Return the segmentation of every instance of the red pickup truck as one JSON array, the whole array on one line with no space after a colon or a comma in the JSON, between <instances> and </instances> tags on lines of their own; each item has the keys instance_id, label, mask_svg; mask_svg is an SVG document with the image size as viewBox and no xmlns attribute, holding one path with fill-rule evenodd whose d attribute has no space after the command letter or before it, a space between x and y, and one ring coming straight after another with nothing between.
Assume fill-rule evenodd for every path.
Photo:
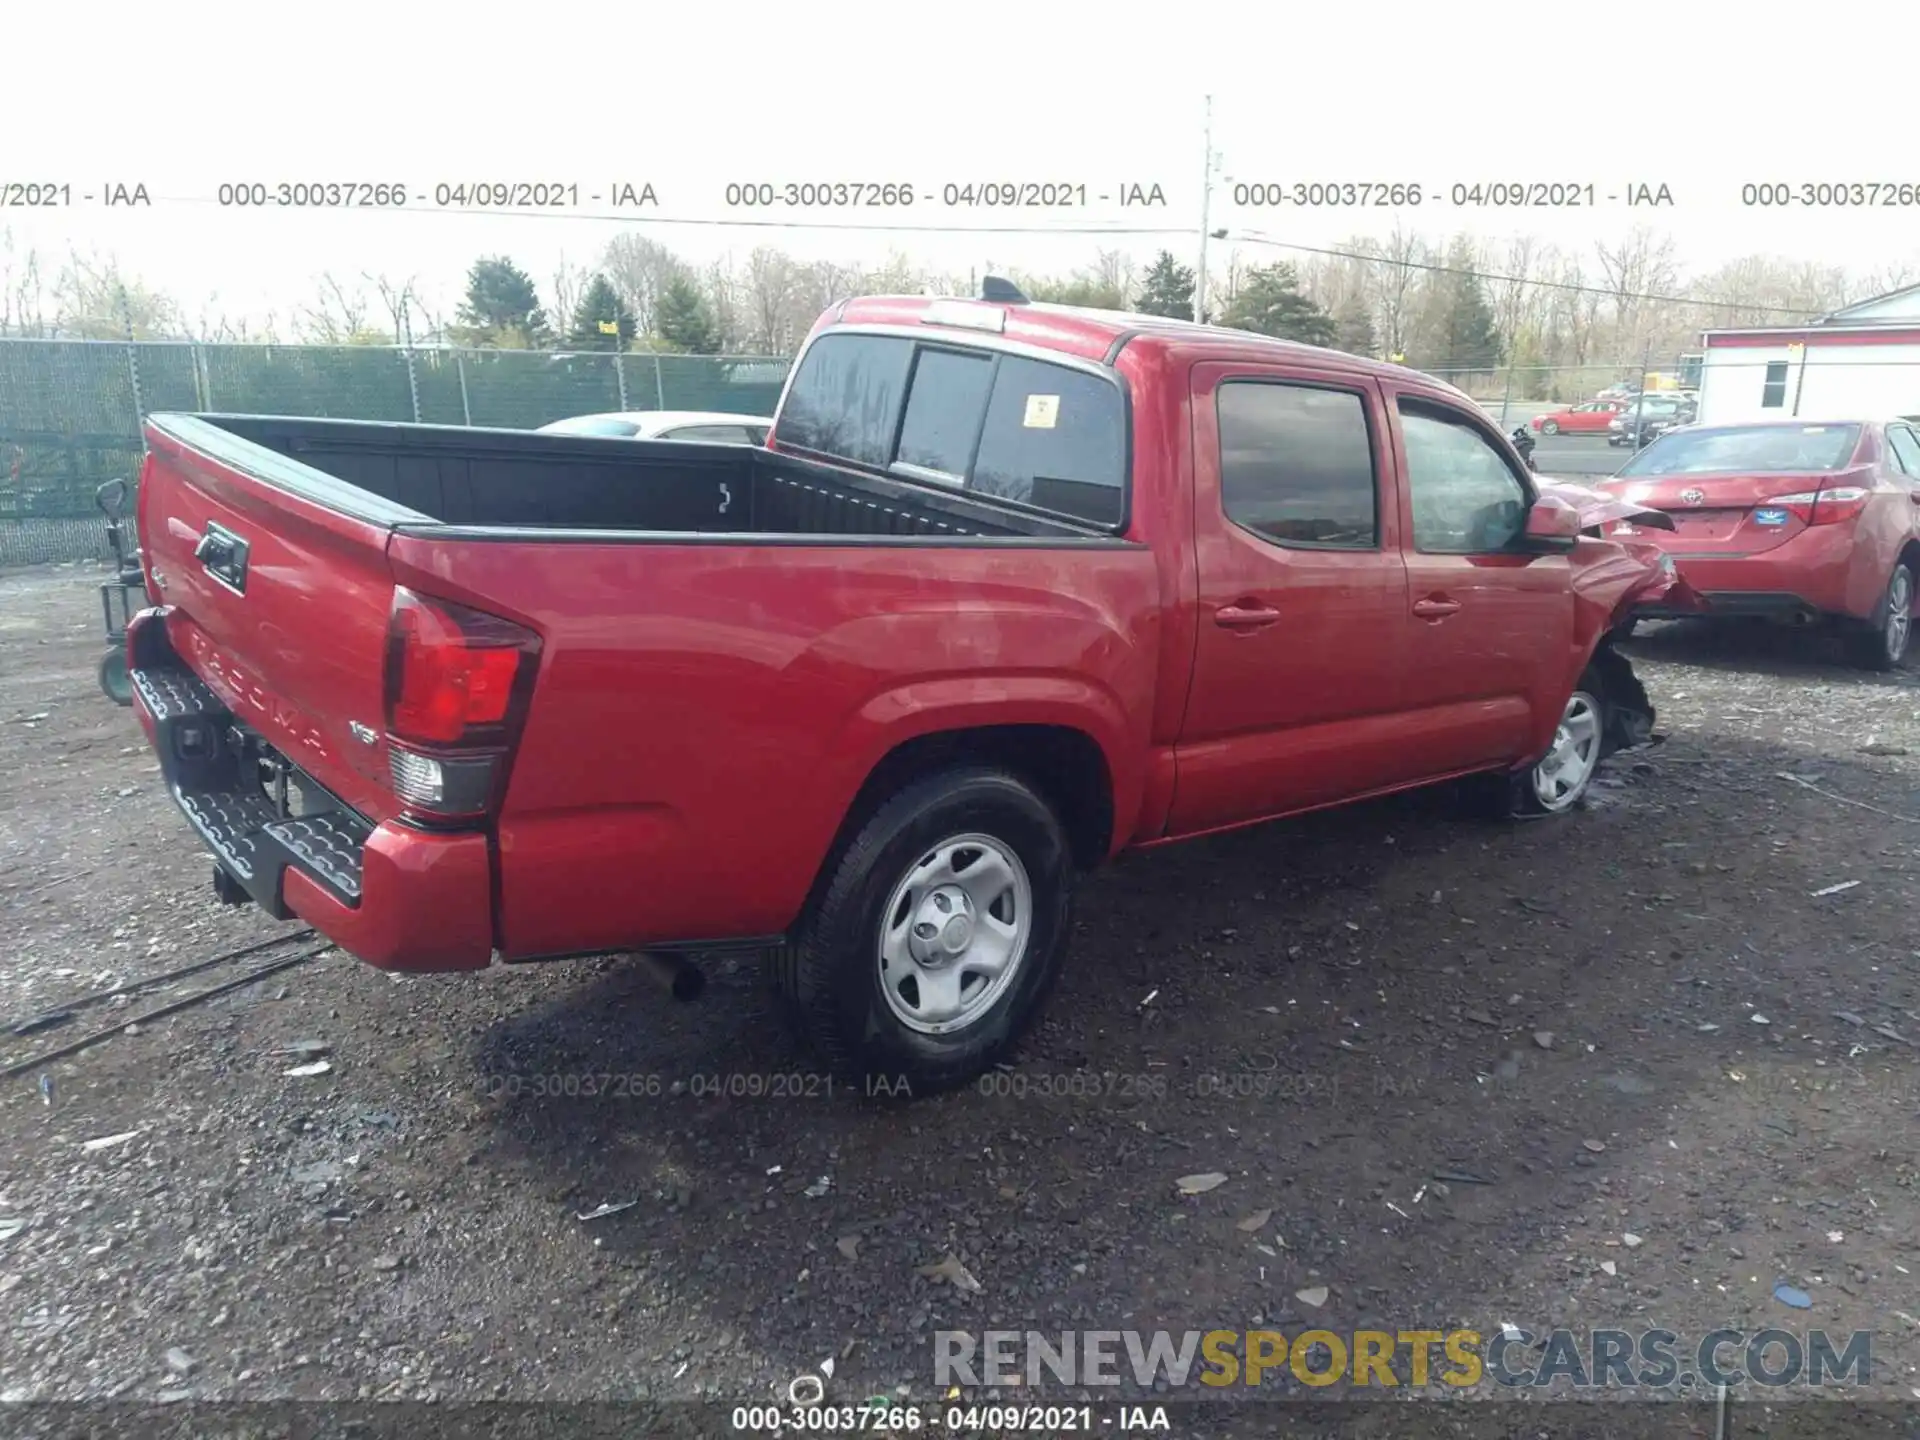
<instances>
[{"instance_id":1,"label":"red pickup truck","mask_svg":"<svg viewBox=\"0 0 1920 1440\"><path fill-rule=\"evenodd\" d=\"M1595 492L1543 487L1467 397L1414 371L1286 342L1161 319L1003 302L872 297L838 304L809 335L764 448L269 417L154 415L137 509L150 601L126 642L136 709L178 803L213 854L222 898L300 917L372 965L416 972L617 951L764 950L785 1006L832 1064L930 1089L966 1081L999 1058L1034 1014L1063 960L1074 876L1126 848L1158 844L1456 777L1480 776L1522 812L1572 809L1606 749L1646 739L1652 708L1608 634L1633 605L1673 599L1674 570L1654 546L1599 538L1608 520L1667 518Z\"/></svg>"}]
</instances>

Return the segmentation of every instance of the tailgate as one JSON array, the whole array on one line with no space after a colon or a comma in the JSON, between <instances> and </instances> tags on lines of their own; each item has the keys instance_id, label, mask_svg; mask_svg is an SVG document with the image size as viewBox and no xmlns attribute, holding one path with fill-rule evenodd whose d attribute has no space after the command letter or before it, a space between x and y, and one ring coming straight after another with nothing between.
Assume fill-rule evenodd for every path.
<instances>
[{"instance_id":1,"label":"tailgate","mask_svg":"<svg viewBox=\"0 0 1920 1440\"><path fill-rule=\"evenodd\" d=\"M375 821L397 812L382 744L386 645L393 586L385 552L393 523L424 518L196 418L164 415L150 419L146 432L150 453L138 492L138 522L144 562L161 604L172 607L167 629L174 648L232 712L328 790Z\"/></svg>"}]
</instances>

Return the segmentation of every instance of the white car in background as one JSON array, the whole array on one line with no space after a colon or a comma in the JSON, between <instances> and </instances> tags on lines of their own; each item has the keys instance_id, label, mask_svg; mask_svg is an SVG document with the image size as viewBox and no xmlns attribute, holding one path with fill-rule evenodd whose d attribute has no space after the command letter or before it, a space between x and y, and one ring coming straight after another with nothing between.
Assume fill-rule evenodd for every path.
<instances>
[{"instance_id":1,"label":"white car in background","mask_svg":"<svg viewBox=\"0 0 1920 1440\"><path fill-rule=\"evenodd\" d=\"M537 433L646 439L663 439L758 446L765 445L772 418L715 412L645 411L604 413L567 418L538 427Z\"/></svg>"}]
</instances>

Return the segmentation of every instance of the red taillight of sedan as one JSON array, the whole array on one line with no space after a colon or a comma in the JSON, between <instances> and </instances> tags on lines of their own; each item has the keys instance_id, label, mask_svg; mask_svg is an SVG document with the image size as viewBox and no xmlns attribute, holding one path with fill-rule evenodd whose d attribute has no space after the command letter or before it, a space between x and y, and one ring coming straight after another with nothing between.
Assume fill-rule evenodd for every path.
<instances>
[{"instance_id":1,"label":"red taillight of sedan","mask_svg":"<svg viewBox=\"0 0 1920 1440\"><path fill-rule=\"evenodd\" d=\"M1838 487L1819 491L1803 492L1773 497L1765 502L1766 507L1787 509L1807 525L1835 524L1853 520L1862 513L1872 492L1866 487Z\"/></svg>"}]
</instances>

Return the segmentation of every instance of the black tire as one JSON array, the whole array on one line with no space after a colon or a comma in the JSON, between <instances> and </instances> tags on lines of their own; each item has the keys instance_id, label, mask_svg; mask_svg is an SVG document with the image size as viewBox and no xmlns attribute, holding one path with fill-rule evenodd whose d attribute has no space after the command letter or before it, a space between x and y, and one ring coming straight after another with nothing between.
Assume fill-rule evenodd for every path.
<instances>
[{"instance_id":1,"label":"black tire","mask_svg":"<svg viewBox=\"0 0 1920 1440\"><path fill-rule=\"evenodd\" d=\"M769 972L790 1024L833 1071L876 1095L914 1096L955 1088L979 1076L1006 1055L1031 1023L1053 985L1070 936L1074 868L1069 838L1056 812L1020 778L1002 770L970 766L916 780L882 803L833 862L821 889L789 943L769 955ZM972 834L988 836L1020 860L1032 892L1027 947L1002 995L962 1029L938 1035L918 1032L896 1015L883 989L878 951L884 909L896 885L942 840Z\"/></svg>"},{"instance_id":2,"label":"black tire","mask_svg":"<svg viewBox=\"0 0 1920 1440\"><path fill-rule=\"evenodd\" d=\"M131 708L133 696L124 647L115 647L105 652L98 665L98 680L103 693L116 704Z\"/></svg>"},{"instance_id":3,"label":"black tire","mask_svg":"<svg viewBox=\"0 0 1920 1440\"><path fill-rule=\"evenodd\" d=\"M1909 563L1901 562L1895 566L1873 616L1852 630L1847 641L1850 657L1854 664L1866 670L1884 673L1898 669L1910 654L1915 576ZM1902 606L1895 597L1904 595L1906 602Z\"/></svg>"},{"instance_id":4,"label":"black tire","mask_svg":"<svg viewBox=\"0 0 1920 1440\"><path fill-rule=\"evenodd\" d=\"M1568 814L1582 808L1600 759L1621 746L1619 719L1606 701L1606 680L1598 662L1584 672L1568 702L1584 696L1596 721L1598 753L1577 788L1552 807L1543 801L1533 780L1545 759L1522 771L1480 776L1468 781L1462 795L1468 815L1492 820L1539 819Z\"/></svg>"},{"instance_id":5,"label":"black tire","mask_svg":"<svg viewBox=\"0 0 1920 1440\"><path fill-rule=\"evenodd\" d=\"M1542 421L1541 430L1544 435L1551 436L1557 435L1560 431L1560 427L1557 421L1550 419Z\"/></svg>"}]
</instances>

